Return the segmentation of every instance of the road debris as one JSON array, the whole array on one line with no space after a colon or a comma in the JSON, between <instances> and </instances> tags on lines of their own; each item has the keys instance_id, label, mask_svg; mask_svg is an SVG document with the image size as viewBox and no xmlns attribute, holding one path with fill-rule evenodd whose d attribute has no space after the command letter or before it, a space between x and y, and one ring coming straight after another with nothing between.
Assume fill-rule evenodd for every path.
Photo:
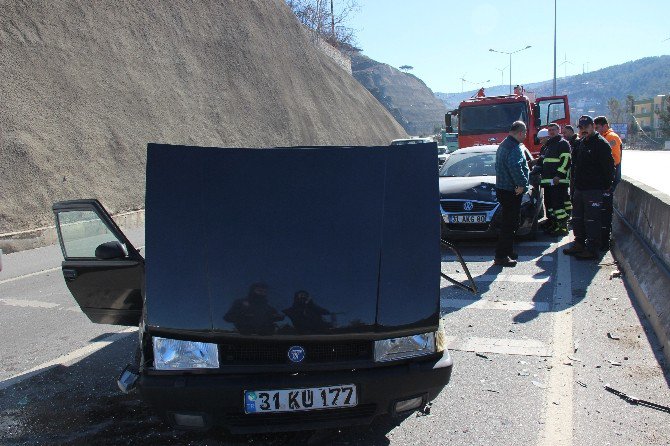
<instances>
[{"instance_id":1,"label":"road debris","mask_svg":"<svg viewBox=\"0 0 670 446\"><path fill-rule=\"evenodd\" d=\"M585 388L587 387L587 383L586 385L584 382L577 380L579 381L576 381L577 384Z\"/></svg>"},{"instance_id":2,"label":"road debris","mask_svg":"<svg viewBox=\"0 0 670 446\"><path fill-rule=\"evenodd\" d=\"M607 335L610 339L616 340L620 340L620 335L617 334L612 332L608 332Z\"/></svg>"},{"instance_id":3,"label":"road debris","mask_svg":"<svg viewBox=\"0 0 670 446\"><path fill-rule=\"evenodd\" d=\"M476 356L480 357L489 361L491 361L493 360L486 355L485 354L476 352Z\"/></svg>"},{"instance_id":4,"label":"road debris","mask_svg":"<svg viewBox=\"0 0 670 446\"><path fill-rule=\"evenodd\" d=\"M609 392L620 397L620 398L633 405L638 405L652 408L661 411L665 412L670 413L670 407L661 405L634 397L628 395L613 388L608 385L604 385L604 389Z\"/></svg>"},{"instance_id":5,"label":"road debris","mask_svg":"<svg viewBox=\"0 0 670 446\"><path fill-rule=\"evenodd\" d=\"M621 363L617 361L611 360L607 360L611 365L616 366L622 366L622 363Z\"/></svg>"},{"instance_id":6,"label":"road debris","mask_svg":"<svg viewBox=\"0 0 670 446\"><path fill-rule=\"evenodd\" d=\"M547 389L547 385L541 382L537 381L533 380L535 381L532 381L532 384L542 389Z\"/></svg>"},{"instance_id":7,"label":"road debris","mask_svg":"<svg viewBox=\"0 0 670 446\"><path fill-rule=\"evenodd\" d=\"M573 351L575 354L578 350L580 345L579 339L575 339L573 343Z\"/></svg>"},{"instance_id":8,"label":"road debris","mask_svg":"<svg viewBox=\"0 0 670 446\"><path fill-rule=\"evenodd\" d=\"M582 360L575 356L570 355L566 356L572 361L577 362L583 362Z\"/></svg>"},{"instance_id":9,"label":"road debris","mask_svg":"<svg viewBox=\"0 0 670 446\"><path fill-rule=\"evenodd\" d=\"M519 372L518 373L519 376L530 376L530 374L528 370L526 369L524 369Z\"/></svg>"}]
</instances>

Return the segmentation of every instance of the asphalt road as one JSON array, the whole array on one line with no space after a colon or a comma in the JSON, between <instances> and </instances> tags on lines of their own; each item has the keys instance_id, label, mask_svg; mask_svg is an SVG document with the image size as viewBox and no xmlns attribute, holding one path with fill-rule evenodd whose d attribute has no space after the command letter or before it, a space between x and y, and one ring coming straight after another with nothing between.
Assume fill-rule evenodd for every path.
<instances>
[{"instance_id":1,"label":"asphalt road","mask_svg":"<svg viewBox=\"0 0 670 446\"><path fill-rule=\"evenodd\" d=\"M670 445L669 413L631 404L604 390L604 385L659 404L670 405L669 376L661 370L662 355L651 330L621 278L609 278L617 270L609 253L599 262L580 262L564 256L559 249L567 240L540 239L517 246L522 261L516 268L502 270L491 263L492 242L465 243L460 246L481 292L476 297L442 281L442 312L455 364L451 383L433 403L429 414L416 414L398 422L379 420L369 427L333 431L235 437L219 429L204 433L176 431L165 425L135 394L122 395L115 386L114 377L131 358L137 341L133 331L89 323L67 291L59 271L60 251L54 246L4 256L4 269L0 274L0 445L124 445L131 444L154 445L324 444L345 445L618 445L623 444ZM446 256L442 271L461 278L462 268ZM143 245L143 233L129 234L135 245Z\"/></svg>"}]
</instances>

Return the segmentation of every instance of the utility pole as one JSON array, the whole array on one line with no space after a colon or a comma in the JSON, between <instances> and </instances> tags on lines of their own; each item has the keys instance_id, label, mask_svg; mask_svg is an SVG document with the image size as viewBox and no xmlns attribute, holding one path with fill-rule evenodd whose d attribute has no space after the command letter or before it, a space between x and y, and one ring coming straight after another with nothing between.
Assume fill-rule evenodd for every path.
<instances>
[{"instance_id":1,"label":"utility pole","mask_svg":"<svg viewBox=\"0 0 670 446\"><path fill-rule=\"evenodd\" d=\"M333 41L333 44L336 45L337 40L335 37L334 17L334 11L333 4L333 0L330 0L331 18L331 33Z\"/></svg>"},{"instance_id":2,"label":"utility pole","mask_svg":"<svg viewBox=\"0 0 670 446\"><path fill-rule=\"evenodd\" d=\"M553 93L554 97L557 94L556 91L557 90L556 85L557 57L557 50L556 46L557 34L557 0L554 0L555 11L554 30L554 62L553 85Z\"/></svg>"}]
</instances>

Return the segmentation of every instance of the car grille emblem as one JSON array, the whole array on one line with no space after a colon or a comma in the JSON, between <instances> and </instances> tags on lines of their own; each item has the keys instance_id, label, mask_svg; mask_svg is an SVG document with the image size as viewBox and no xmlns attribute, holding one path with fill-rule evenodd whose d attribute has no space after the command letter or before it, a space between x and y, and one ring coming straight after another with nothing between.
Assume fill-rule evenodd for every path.
<instances>
[{"instance_id":1,"label":"car grille emblem","mask_svg":"<svg viewBox=\"0 0 670 446\"><path fill-rule=\"evenodd\" d=\"M466 211L472 211L474 207L473 203L470 201L466 201L463 205L463 209Z\"/></svg>"},{"instance_id":2,"label":"car grille emblem","mask_svg":"<svg viewBox=\"0 0 670 446\"><path fill-rule=\"evenodd\" d=\"M300 346L293 346L289 348L288 353L288 357L291 361L295 363L299 363L303 361L306 355L305 352L304 348Z\"/></svg>"}]
</instances>

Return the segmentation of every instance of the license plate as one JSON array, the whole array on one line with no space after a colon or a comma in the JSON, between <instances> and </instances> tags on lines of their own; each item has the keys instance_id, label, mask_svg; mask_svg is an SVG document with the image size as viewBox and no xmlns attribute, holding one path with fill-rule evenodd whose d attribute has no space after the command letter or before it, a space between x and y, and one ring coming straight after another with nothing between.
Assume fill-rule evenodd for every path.
<instances>
[{"instance_id":1,"label":"license plate","mask_svg":"<svg viewBox=\"0 0 670 446\"><path fill-rule=\"evenodd\" d=\"M449 223L486 223L486 214L470 214L466 215L449 215Z\"/></svg>"},{"instance_id":2,"label":"license plate","mask_svg":"<svg viewBox=\"0 0 670 446\"><path fill-rule=\"evenodd\" d=\"M354 384L313 388L245 391L244 396L245 414L279 412L291 412L348 407L353 407L357 405L357 393Z\"/></svg>"}]
</instances>

